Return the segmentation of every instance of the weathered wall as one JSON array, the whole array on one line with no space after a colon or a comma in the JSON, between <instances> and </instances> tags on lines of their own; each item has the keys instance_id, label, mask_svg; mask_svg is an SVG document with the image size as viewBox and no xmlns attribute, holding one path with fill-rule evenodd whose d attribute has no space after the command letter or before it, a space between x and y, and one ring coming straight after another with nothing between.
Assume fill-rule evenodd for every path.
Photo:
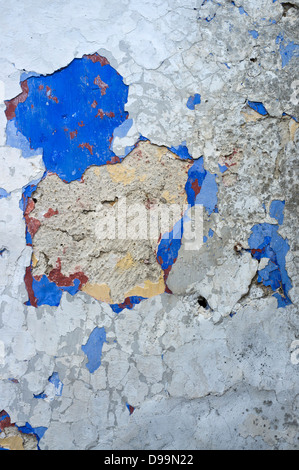
<instances>
[{"instance_id":1,"label":"weathered wall","mask_svg":"<svg viewBox=\"0 0 299 470\"><path fill-rule=\"evenodd\" d=\"M299 349L298 331L297 160L299 141L299 29L298 0L284 3L279 0L158 0L15 2L1 0L0 31L0 366L0 448L32 449L298 449L298 387ZM177 208L170 225L158 220L157 231L144 237L145 222L155 221L156 211ZM200 215L193 245L187 237L192 210ZM124 217L124 200L128 209Z\"/></svg>"}]
</instances>

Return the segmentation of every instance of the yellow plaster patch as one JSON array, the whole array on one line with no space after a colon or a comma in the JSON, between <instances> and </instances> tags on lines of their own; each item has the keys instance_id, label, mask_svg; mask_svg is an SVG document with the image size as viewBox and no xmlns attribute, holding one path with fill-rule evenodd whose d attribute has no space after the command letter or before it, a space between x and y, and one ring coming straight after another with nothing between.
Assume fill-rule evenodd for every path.
<instances>
[{"instance_id":1,"label":"yellow plaster patch","mask_svg":"<svg viewBox=\"0 0 299 470\"><path fill-rule=\"evenodd\" d=\"M142 182L146 180L147 176L148 175L144 174L139 177L139 181Z\"/></svg>"},{"instance_id":2,"label":"yellow plaster patch","mask_svg":"<svg viewBox=\"0 0 299 470\"><path fill-rule=\"evenodd\" d=\"M117 163L112 165L107 165L107 170L113 182L120 183L124 183L122 184L127 185L129 184L134 180L135 176L135 168L128 168L123 165L125 164L121 164Z\"/></svg>"},{"instance_id":3,"label":"yellow plaster patch","mask_svg":"<svg viewBox=\"0 0 299 470\"><path fill-rule=\"evenodd\" d=\"M97 166L93 168L93 171L96 176L100 176L101 171L100 167Z\"/></svg>"},{"instance_id":4,"label":"yellow plaster patch","mask_svg":"<svg viewBox=\"0 0 299 470\"><path fill-rule=\"evenodd\" d=\"M132 296L139 296L143 297L148 298L164 293L165 291L164 273L165 272L161 271L160 280L156 283L154 283L149 280L145 280L143 286L136 286L126 293L125 296L126 298Z\"/></svg>"},{"instance_id":5,"label":"yellow plaster patch","mask_svg":"<svg viewBox=\"0 0 299 470\"><path fill-rule=\"evenodd\" d=\"M38 263L38 259L36 257L34 253L32 255L32 266L35 267L36 267L37 263Z\"/></svg>"},{"instance_id":6,"label":"yellow plaster patch","mask_svg":"<svg viewBox=\"0 0 299 470\"><path fill-rule=\"evenodd\" d=\"M112 303L112 300L110 296L110 289L108 285L106 284L95 284L89 283L87 282L82 288L81 290L86 293L98 300L109 303Z\"/></svg>"},{"instance_id":7,"label":"yellow plaster patch","mask_svg":"<svg viewBox=\"0 0 299 470\"><path fill-rule=\"evenodd\" d=\"M246 122L254 122L260 119L262 119L263 116L262 116L257 112L253 110L251 110L247 112L241 112Z\"/></svg>"},{"instance_id":8,"label":"yellow plaster patch","mask_svg":"<svg viewBox=\"0 0 299 470\"><path fill-rule=\"evenodd\" d=\"M128 252L125 256L118 261L116 265L116 268L122 271L130 269L132 267L136 266L137 263L136 263L132 257L131 253Z\"/></svg>"},{"instance_id":9,"label":"yellow plaster patch","mask_svg":"<svg viewBox=\"0 0 299 470\"><path fill-rule=\"evenodd\" d=\"M22 438L18 435L14 436L12 436L4 438L5 439L0 439L0 447L4 448L8 448L11 450L24 450L23 442Z\"/></svg>"},{"instance_id":10,"label":"yellow plaster patch","mask_svg":"<svg viewBox=\"0 0 299 470\"><path fill-rule=\"evenodd\" d=\"M175 203L176 199L176 196L174 195L172 195L168 192L170 191L165 191L162 193L162 197L169 203Z\"/></svg>"},{"instance_id":11,"label":"yellow plaster patch","mask_svg":"<svg viewBox=\"0 0 299 470\"><path fill-rule=\"evenodd\" d=\"M290 137L292 141L294 141L295 133L298 128L299 128L299 123L298 123L292 119L290 121L289 127Z\"/></svg>"},{"instance_id":12,"label":"yellow plaster patch","mask_svg":"<svg viewBox=\"0 0 299 470\"><path fill-rule=\"evenodd\" d=\"M161 161L162 157L167 153L168 149L165 147L159 147L157 153L158 160Z\"/></svg>"}]
</instances>

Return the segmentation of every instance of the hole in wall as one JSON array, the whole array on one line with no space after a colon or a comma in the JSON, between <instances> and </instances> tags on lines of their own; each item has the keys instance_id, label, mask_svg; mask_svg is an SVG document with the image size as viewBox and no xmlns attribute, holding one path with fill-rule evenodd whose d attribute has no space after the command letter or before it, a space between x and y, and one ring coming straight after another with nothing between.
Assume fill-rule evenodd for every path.
<instances>
[{"instance_id":1,"label":"hole in wall","mask_svg":"<svg viewBox=\"0 0 299 470\"><path fill-rule=\"evenodd\" d=\"M199 296L197 300L198 304L202 307L205 308L209 308L209 306L207 301L203 296Z\"/></svg>"}]
</instances>

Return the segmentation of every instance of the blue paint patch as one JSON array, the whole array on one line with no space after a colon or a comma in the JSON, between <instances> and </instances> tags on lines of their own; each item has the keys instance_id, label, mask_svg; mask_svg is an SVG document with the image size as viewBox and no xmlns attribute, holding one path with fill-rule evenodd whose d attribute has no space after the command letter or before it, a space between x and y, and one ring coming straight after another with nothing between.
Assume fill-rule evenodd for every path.
<instances>
[{"instance_id":1,"label":"blue paint patch","mask_svg":"<svg viewBox=\"0 0 299 470\"><path fill-rule=\"evenodd\" d=\"M190 208L196 204L203 205L208 214L217 211L217 194L218 190L216 180L216 174L213 175L204 169L203 157L198 158L200 159L195 160L188 172L188 179L185 186L185 190L187 195L187 201ZM172 231L163 235L159 244L157 252L157 259L159 263L164 271L169 270L176 260L182 241L184 221L189 217L185 214L175 225Z\"/></svg>"},{"instance_id":2,"label":"blue paint patch","mask_svg":"<svg viewBox=\"0 0 299 470\"><path fill-rule=\"evenodd\" d=\"M218 212L217 205L217 195L218 189L216 181L216 174L212 174L207 172L206 176L203 181L201 190L199 194L197 195L196 199L195 204L202 204L209 215L213 212Z\"/></svg>"},{"instance_id":3,"label":"blue paint patch","mask_svg":"<svg viewBox=\"0 0 299 470\"><path fill-rule=\"evenodd\" d=\"M20 209L24 212L25 212L28 202L28 198L30 198L35 190L36 190L39 183L42 179L44 179L47 173L46 171L43 176L40 179L36 180L33 181L24 187L23 188L22 193L22 197L19 204Z\"/></svg>"},{"instance_id":4,"label":"blue paint patch","mask_svg":"<svg viewBox=\"0 0 299 470\"><path fill-rule=\"evenodd\" d=\"M43 275L39 281L33 278L32 283L32 288L37 302L37 306L45 305L54 306L58 306L60 302L62 294L62 290L54 282L50 282L46 275ZM29 299L25 305L31 305Z\"/></svg>"},{"instance_id":5,"label":"blue paint patch","mask_svg":"<svg viewBox=\"0 0 299 470\"><path fill-rule=\"evenodd\" d=\"M127 403L126 402L126 406L129 411L130 415L134 412L135 409L136 408L131 405Z\"/></svg>"},{"instance_id":6,"label":"blue paint patch","mask_svg":"<svg viewBox=\"0 0 299 470\"><path fill-rule=\"evenodd\" d=\"M32 149L29 142L26 137L24 137L22 133L17 129L15 123L14 119L7 122L6 131L7 138L6 145L16 148L19 148L22 152L22 156L25 158L29 158L36 155L40 155L44 152L42 148L36 149Z\"/></svg>"},{"instance_id":7,"label":"blue paint patch","mask_svg":"<svg viewBox=\"0 0 299 470\"><path fill-rule=\"evenodd\" d=\"M214 234L214 232L210 227L208 234L209 237L212 238Z\"/></svg>"},{"instance_id":8,"label":"blue paint patch","mask_svg":"<svg viewBox=\"0 0 299 470\"><path fill-rule=\"evenodd\" d=\"M205 177L207 173L204 167L203 161L203 157L198 158L200 159L195 160L188 172L188 178L185 186L185 190L187 195L187 201L190 206L193 206L195 203L196 197L201 187Z\"/></svg>"},{"instance_id":9,"label":"blue paint patch","mask_svg":"<svg viewBox=\"0 0 299 470\"><path fill-rule=\"evenodd\" d=\"M186 144L186 140L179 145L170 147L169 150L176 154L180 158L184 160L189 159L193 160L192 159L192 157L189 152Z\"/></svg>"},{"instance_id":10,"label":"blue paint patch","mask_svg":"<svg viewBox=\"0 0 299 470\"><path fill-rule=\"evenodd\" d=\"M73 280L73 286L60 286L59 288L64 291L68 292L69 294L73 296L80 290L79 288L80 284L80 280L76 278L76 279Z\"/></svg>"},{"instance_id":11,"label":"blue paint patch","mask_svg":"<svg viewBox=\"0 0 299 470\"><path fill-rule=\"evenodd\" d=\"M255 39L257 39L259 35L258 31L254 30L248 30L248 33Z\"/></svg>"},{"instance_id":12,"label":"blue paint patch","mask_svg":"<svg viewBox=\"0 0 299 470\"><path fill-rule=\"evenodd\" d=\"M244 14L248 16L247 12L246 12L242 6L241 6L239 7L238 8L239 12L241 15ZM232 3L232 5L236 6L234 1L230 2Z\"/></svg>"},{"instance_id":13,"label":"blue paint patch","mask_svg":"<svg viewBox=\"0 0 299 470\"><path fill-rule=\"evenodd\" d=\"M127 309L131 309L136 305L140 303L141 301L146 299L146 298L139 296L132 296L125 299L125 301L121 304L110 304L111 309L117 314L121 312L122 310Z\"/></svg>"},{"instance_id":14,"label":"blue paint patch","mask_svg":"<svg viewBox=\"0 0 299 470\"><path fill-rule=\"evenodd\" d=\"M286 262L285 259L286 255L289 250L289 243L278 234L278 226L266 223L254 225L251 230L252 232L248 240L250 251L253 257L258 260L262 258L269 258L269 261L266 267L258 272L258 282L262 282L266 286L270 286L273 291L275 291L280 288L282 292L274 292L273 296L275 296L278 302L278 307L284 307L292 303L288 295L288 293L292 286L290 278L288 276L285 266Z\"/></svg>"},{"instance_id":15,"label":"blue paint patch","mask_svg":"<svg viewBox=\"0 0 299 470\"><path fill-rule=\"evenodd\" d=\"M45 393L41 393L39 394L35 395L37 394L32 395L35 397L33 398L39 399L43 399L47 398L47 395Z\"/></svg>"},{"instance_id":16,"label":"blue paint patch","mask_svg":"<svg viewBox=\"0 0 299 470\"><path fill-rule=\"evenodd\" d=\"M299 44L295 44L292 40L286 44L284 44L285 39L283 33L280 33L276 38L276 44L279 44L279 50L281 57L282 64L282 68L289 64L289 63L293 57L299 57Z\"/></svg>"},{"instance_id":17,"label":"blue paint patch","mask_svg":"<svg viewBox=\"0 0 299 470\"><path fill-rule=\"evenodd\" d=\"M86 366L90 373L92 373L100 367L101 363L102 349L104 342L106 342L106 333L104 327L101 328L97 327L91 333L87 342L85 345L81 346L82 351L85 353L88 359Z\"/></svg>"},{"instance_id":18,"label":"blue paint patch","mask_svg":"<svg viewBox=\"0 0 299 470\"><path fill-rule=\"evenodd\" d=\"M239 8L239 12L242 16L244 13L247 17L248 15L248 14L241 5Z\"/></svg>"},{"instance_id":19,"label":"blue paint patch","mask_svg":"<svg viewBox=\"0 0 299 470\"><path fill-rule=\"evenodd\" d=\"M190 110L194 110L196 105L201 103L201 95L197 93L192 96L189 97L186 105Z\"/></svg>"},{"instance_id":20,"label":"blue paint patch","mask_svg":"<svg viewBox=\"0 0 299 470\"><path fill-rule=\"evenodd\" d=\"M40 451L39 443L41 439L44 435L48 428L46 427L39 427L33 428L27 421L25 425L26 426L17 426L18 430L22 433L27 434L33 434L37 439L37 447Z\"/></svg>"},{"instance_id":21,"label":"blue paint patch","mask_svg":"<svg viewBox=\"0 0 299 470\"><path fill-rule=\"evenodd\" d=\"M26 80L31 77L37 77L40 75L34 72L22 72L21 77L20 75L20 80L21 82Z\"/></svg>"},{"instance_id":22,"label":"blue paint patch","mask_svg":"<svg viewBox=\"0 0 299 470\"><path fill-rule=\"evenodd\" d=\"M172 231L168 233L163 235L158 247L157 254L157 258L158 262L161 266L164 271L171 267L177 259L178 253L180 249L182 241L183 229L183 222L184 218L181 218L175 225Z\"/></svg>"},{"instance_id":23,"label":"blue paint patch","mask_svg":"<svg viewBox=\"0 0 299 470\"><path fill-rule=\"evenodd\" d=\"M282 116L287 116L294 120L296 122L298 122L298 119L295 117L284 112L283 111Z\"/></svg>"},{"instance_id":24,"label":"blue paint patch","mask_svg":"<svg viewBox=\"0 0 299 470\"><path fill-rule=\"evenodd\" d=\"M282 68L284 68L290 61L293 57L299 57L299 45L294 43L293 41L284 46L282 43L280 46L280 53L282 61Z\"/></svg>"},{"instance_id":25,"label":"blue paint patch","mask_svg":"<svg viewBox=\"0 0 299 470\"><path fill-rule=\"evenodd\" d=\"M269 213L269 215L277 220L279 225L281 225L283 222L284 216L283 211L284 213L285 201L275 200L274 199L271 203Z\"/></svg>"},{"instance_id":26,"label":"blue paint patch","mask_svg":"<svg viewBox=\"0 0 299 470\"><path fill-rule=\"evenodd\" d=\"M264 103L251 101L248 100L247 103L251 109L252 108L255 111L264 116L268 114L267 110L266 109L263 104Z\"/></svg>"},{"instance_id":27,"label":"blue paint patch","mask_svg":"<svg viewBox=\"0 0 299 470\"><path fill-rule=\"evenodd\" d=\"M203 243L206 243L208 239L207 236L203 236Z\"/></svg>"},{"instance_id":28,"label":"blue paint patch","mask_svg":"<svg viewBox=\"0 0 299 470\"><path fill-rule=\"evenodd\" d=\"M48 381L54 385L55 389L55 396L62 396L63 384L59 378L59 376L57 372L55 372L49 377ZM39 399L44 399L48 397L46 393L45 394L44 392L37 395L34 395L34 398Z\"/></svg>"},{"instance_id":29,"label":"blue paint patch","mask_svg":"<svg viewBox=\"0 0 299 470\"><path fill-rule=\"evenodd\" d=\"M62 179L67 182L80 179L86 168L92 165L102 165L112 161L115 156L111 148L114 130L127 120L128 114L124 109L128 94L128 86L124 84L122 77L105 61L102 66L98 54L93 54L94 60L87 56L74 60L66 67L50 75L44 76L30 77L27 81L29 91L28 96L23 103L19 103L15 110L14 125L30 144L31 149L43 148L43 159L47 170L54 172Z\"/></svg>"},{"instance_id":30,"label":"blue paint patch","mask_svg":"<svg viewBox=\"0 0 299 470\"><path fill-rule=\"evenodd\" d=\"M228 170L228 167L225 165L218 164L218 166L220 170L221 173L223 173Z\"/></svg>"},{"instance_id":31,"label":"blue paint patch","mask_svg":"<svg viewBox=\"0 0 299 470\"><path fill-rule=\"evenodd\" d=\"M115 129L114 130L113 135L113 139L116 137L121 138L125 137L128 133L133 124L133 120L131 119L126 119L120 126Z\"/></svg>"},{"instance_id":32,"label":"blue paint patch","mask_svg":"<svg viewBox=\"0 0 299 470\"><path fill-rule=\"evenodd\" d=\"M188 172L188 179L185 188L187 196L187 201L190 206L193 206L195 204L200 204L204 206L210 216L211 212L216 212L217 200L217 195L218 189L216 181L216 174L213 175L205 170L203 162L203 157L201 157L195 161L191 167Z\"/></svg>"},{"instance_id":33,"label":"blue paint patch","mask_svg":"<svg viewBox=\"0 0 299 470\"><path fill-rule=\"evenodd\" d=\"M1 188L0 189L0 199L8 197L10 194L11 193L8 193L5 189Z\"/></svg>"},{"instance_id":34,"label":"blue paint patch","mask_svg":"<svg viewBox=\"0 0 299 470\"><path fill-rule=\"evenodd\" d=\"M2 414L0 417L0 421L2 421L8 418L10 418L10 415L9 417L8 413L5 412L5 414Z\"/></svg>"},{"instance_id":35,"label":"blue paint patch","mask_svg":"<svg viewBox=\"0 0 299 470\"><path fill-rule=\"evenodd\" d=\"M50 383L52 383L55 387L56 396L60 396L62 395L63 385L62 381L60 380L59 375L57 372L54 372L50 378L48 379Z\"/></svg>"}]
</instances>

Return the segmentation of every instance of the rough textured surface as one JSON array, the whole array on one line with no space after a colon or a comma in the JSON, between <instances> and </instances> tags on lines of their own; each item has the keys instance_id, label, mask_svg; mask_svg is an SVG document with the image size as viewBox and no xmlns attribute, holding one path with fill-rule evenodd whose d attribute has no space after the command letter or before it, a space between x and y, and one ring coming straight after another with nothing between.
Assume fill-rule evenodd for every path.
<instances>
[{"instance_id":1,"label":"rough textured surface","mask_svg":"<svg viewBox=\"0 0 299 470\"><path fill-rule=\"evenodd\" d=\"M296 232L298 214L299 82L298 1L262 0L195 0L53 1L48 4L1 1L0 97L0 447L55 449L298 449L298 347L298 246ZM135 244L128 240L99 242L95 230L99 202L113 209L124 194L132 203L142 201L149 213L153 203L185 203L203 208L198 249L187 250L188 240L184 235L176 242L162 238ZM161 280L161 291L141 292L132 288ZM138 151L150 159L147 171ZM109 285L99 292L94 284Z\"/></svg>"},{"instance_id":2,"label":"rough textured surface","mask_svg":"<svg viewBox=\"0 0 299 470\"><path fill-rule=\"evenodd\" d=\"M65 184L55 175L49 175L38 185L38 189L31 196L35 202L34 208L30 213L30 217L39 221L40 225L33 239L34 266L32 271L34 278L45 275L59 285L72 274L83 272L85 277L82 289L99 300L122 304L126 298L137 293L146 297L162 293L165 289L162 270L156 258L159 238L166 232L170 231L183 214L186 201L185 186L188 170L192 164L187 161L181 161L166 148L154 146L147 142L140 142L136 148L127 156L123 162L112 165L90 167L83 175L82 181ZM163 214L158 210L172 208L171 204L177 204L177 210L163 228ZM59 274L57 270L57 260L59 265Z\"/></svg>"}]
</instances>

